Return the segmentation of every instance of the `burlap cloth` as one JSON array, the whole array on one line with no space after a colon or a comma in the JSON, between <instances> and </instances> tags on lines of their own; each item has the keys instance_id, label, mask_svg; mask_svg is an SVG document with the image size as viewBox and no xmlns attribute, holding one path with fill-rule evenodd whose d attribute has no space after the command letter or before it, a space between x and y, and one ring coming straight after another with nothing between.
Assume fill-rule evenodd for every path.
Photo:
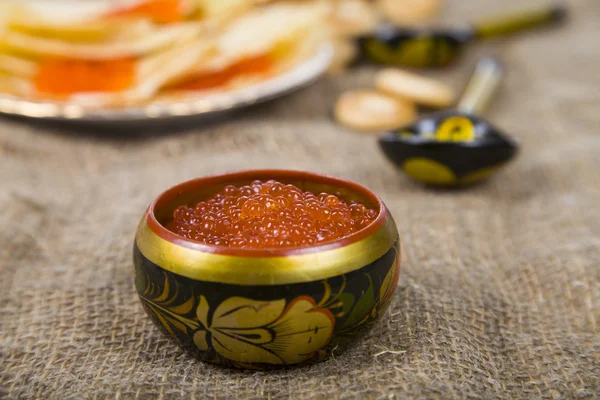
<instances>
[{"instance_id":1,"label":"burlap cloth","mask_svg":"<svg viewBox=\"0 0 600 400\"><path fill-rule=\"evenodd\" d=\"M403 178L381 156L374 137L347 132L329 119L330 106L343 89L370 85L373 71L366 69L323 81L283 100L240 113L217 125L199 125L186 132L133 138L88 134L0 119L0 260L1 266L0 397L56 399L111 398L314 398L600 398L600 136L600 34L600 3L596 0L574 1L571 23L559 30L540 31L471 48L456 67L433 74L461 89L478 55L496 53L507 63L508 76L487 117L522 141L522 154L514 164L485 184L462 191L430 191ZM175 183L202 175L256 167L278 167L318 171L352 179L369 186L383 197L398 222L404 253L400 284L386 318L352 351L327 362L305 368L270 372L240 372L203 364L185 355L159 332L142 311L131 281L132 242L136 225L145 207L159 192ZM445 19L456 21L522 6L524 2L455 1L445 6Z\"/></svg>"}]
</instances>

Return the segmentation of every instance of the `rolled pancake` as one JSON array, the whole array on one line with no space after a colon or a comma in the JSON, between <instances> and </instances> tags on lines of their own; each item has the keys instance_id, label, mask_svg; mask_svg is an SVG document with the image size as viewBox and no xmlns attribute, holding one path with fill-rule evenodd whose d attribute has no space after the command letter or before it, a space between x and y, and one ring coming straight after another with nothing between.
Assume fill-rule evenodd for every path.
<instances>
[{"instance_id":1,"label":"rolled pancake","mask_svg":"<svg viewBox=\"0 0 600 400\"><path fill-rule=\"evenodd\" d=\"M242 71L216 87L205 88L201 91L206 94L231 90L254 84L287 71L313 55L322 40L319 30L305 24L302 29L294 30L295 34L287 35L283 32L279 40L275 35L267 46L266 40L261 46L254 47L234 57L228 53L230 64L224 62L224 54L218 52L220 39L199 41L182 42L178 45L140 62L138 69L138 85L130 90L120 93L90 93L73 95L70 100L86 107L95 108L99 107L112 108L142 104L153 98L157 100L183 100L188 97L197 96L197 90L190 90L185 87L186 80L190 80L228 69L237 64L242 59L261 54L269 54L273 61L267 71ZM210 66L210 69L198 68L198 65ZM293 18L293 14L287 14L289 23ZM311 21L317 24L317 19ZM197 73L198 69L204 72Z\"/></svg>"},{"instance_id":2,"label":"rolled pancake","mask_svg":"<svg viewBox=\"0 0 600 400\"><path fill-rule=\"evenodd\" d=\"M197 20L210 21L226 19L246 11L255 4L253 0L138 0L129 4L115 7L103 15L109 17L126 15L144 17L152 20L156 23L173 23L188 20Z\"/></svg>"},{"instance_id":3,"label":"rolled pancake","mask_svg":"<svg viewBox=\"0 0 600 400\"><path fill-rule=\"evenodd\" d=\"M153 30L150 21L143 19L126 17L110 19L103 19L94 13L72 13L72 7L64 9L60 14L61 6L49 15L30 5L21 3L10 2L0 7L0 12L4 15L2 24L7 31L12 31L39 38L53 39L76 43L94 43L115 39L141 37Z\"/></svg>"},{"instance_id":4,"label":"rolled pancake","mask_svg":"<svg viewBox=\"0 0 600 400\"><path fill-rule=\"evenodd\" d=\"M238 73L218 87L210 88L219 91L228 90L265 79L291 68L313 53L322 39L323 9L316 4L278 4L258 8L239 18L220 30L207 32L200 22L167 25L145 38L103 45L75 43L37 37L13 31L1 39L11 52L21 50L29 56L33 54L42 59L50 57L104 61L126 56L137 55L133 87L119 92L78 93L57 97L56 100L74 102L91 108L114 107L144 103L156 96L174 95L181 97L191 93L188 89L177 86L191 79L196 79L237 66ZM268 56L270 61L268 73L252 71L239 70L240 63L245 60ZM21 76L31 76L32 69L15 59L17 67L7 72ZM37 93L32 97L41 98L53 98L51 94Z\"/></svg>"},{"instance_id":5,"label":"rolled pancake","mask_svg":"<svg viewBox=\"0 0 600 400\"><path fill-rule=\"evenodd\" d=\"M26 79L31 79L35 76L38 71L38 67L35 62L24 59L10 55L0 53L0 73L2 73Z\"/></svg>"},{"instance_id":6,"label":"rolled pancake","mask_svg":"<svg viewBox=\"0 0 600 400\"><path fill-rule=\"evenodd\" d=\"M106 40L116 35L125 36L131 31L136 32L138 25L146 27L156 21L156 14L168 13L170 7L174 7L181 19L173 22L181 22L195 20L212 23L214 25L238 16L247 11L254 5L254 0L143 0L111 3L99 2L105 6L86 10L79 1L73 0L61 3L52 0L52 8L43 2L32 2L28 0L14 0L10 1L0 0L0 25L4 24L8 29L38 37L59 39L74 42L92 42Z\"/></svg>"},{"instance_id":7,"label":"rolled pancake","mask_svg":"<svg viewBox=\"0 0 600 400\"><path fill-rule=\"evenodd\" d=\"M254 3L250 0L173 0L180 2L185 9L194 10L201 17L201 21L190 21L166 25L156 25L142 15L131 15L125 14L107 18L106 11L97 11L93 13L74 14L71 10L76 9L75 4L63 10L62 17L56 17L61 14L55 10L53 16L40 12L37 8L18 2L0 3L0 51L28 57L58 57L74 59L101 60L140 56L160 50L173 44L178 40L192 37L206 31L219 28L249 9ZM144 4L147 0L138 2Z\"/></svg>"},{"instance_id":8,"label":"rolled pancake","mask_svg":"<svg viewBox=\"0 0 600 400\"><path fill-rule=\"evenodd\" d=\"M229 25L216 41L216 55L206 62L197 64L185 73L168 83L172 86L181 85L187 80L209 74L217 73L244 61L266 56L270 58L272 65L269 69L270 75L275 74L289 68L314 51L317 45L323 40L324 31L321 27L326 14L324 8L317 3L305 4L293 4L276 4L258 8ZM240 75L245 74L241 70Z\"/></svg>"},{"instance_id":9,"label":"rolled pancake","mask_svg":"<svg viewBox=\"0 0 600 400\"><path fill-rule=\"evenodd\" d=\"M181 40L175 45L140 61L137 70L137 85L131 89L120 93L96 93L76 94L71 97L71 101L90 107L115 107L143 103L155 96L174 96L180 100L195 91L184 88L187 81L229 69L244 60L267 55L273 60L268 72L256 74L251 71L242 71L217 87L206 89L205 92L230 90L261 81L290 69L314 53L315 49L322 40L320 25L321 18L325 15L321 7L314 5L285 4L275 5L257 9L231 24L219 35L205 37L201 40Z\"/></svg>"},{"instance_id":10,"label":"rolled pancake","mask_svg":"<svg viewBox=\"0 0 600 400\"><path fill-rule=\"evenodd\" d=\"M7 94L20 97L27 98L31 97L33 93L32 85L30 81L26 79L10 75L0 71L0 94Z\"/></svg>"},{"instance_id":11,"label":"rolled pancake","mask_svg":"<svg viewBox=\"0 0 600 400\"><path fill-rule=\"evenodd\" d=\"M193 67L196 63L209 58L214 52L214 44L209 41L183 40L165 51L148 59L138 63L137 74L137 83L133 88L119 93L89 93L73 94L68 100L90 108L106 107L110 108L141 104L149 100L163 87L165 83Z\"/></svg>"},{"instance_id":12,"label":"rolled pancake","mask_svg":"<svg viewBox=\"0 0 600 400\"><path fill-rule=\"evenodd\" d=\"M42 38L9 30L5 30L0 37L0 48L6 49L10 52L29 57L56 57L74 59L97 60L103 60L127 57L137 57L166 47L183 38L191 38L200 34L204 28L199 22L188 22L180 24L166 26L140 37L97 43L74 43L66 41L47 38Z\"/></svg>"},{"instance_id":13,"label":"rolled pancake","mask_svg":"<svg viewBox=\"0 0 600 400\"><path fill-rule=\"evenodd\" d=\"M188 6L193 10L191 16L196 19L201 19L209 21L213 20L218 21L227 20L240 16L251 9L255 4L254 0L188 0Z\"/></svg>"}]
</instances>

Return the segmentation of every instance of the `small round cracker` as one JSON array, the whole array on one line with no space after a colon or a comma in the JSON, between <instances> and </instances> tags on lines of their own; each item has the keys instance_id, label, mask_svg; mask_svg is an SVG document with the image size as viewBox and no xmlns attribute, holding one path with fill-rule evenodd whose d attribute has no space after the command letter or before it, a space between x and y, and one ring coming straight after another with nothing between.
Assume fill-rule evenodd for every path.
<instances>
[{"instance_id":1,"label":"small round cracker","mask_svg":"<svg viewBox=\"0 0 600 400\"><path fill-rule=\"evenodd\" d=\"M419 75L414 74L403 70L392 68L387 68L378 72L375 77L375 85L377 89L394 97L407 99L418 104L438 108L443 108L448 107L454 104L456 95L452 88L441 82Z\"/></svg>"},{"instance_id":2,"label":"small round cracker","mask_svg":"<svg viewBox=\"0 0 600 400\"><path fill-rule=\"evenodd\" d=\"M335 118L340 124L353 129L366 132L380 132L400 127L413 121L416 115L416 110L414 104L406 100L398 99L392 97L374 90L356 90L345 92L340 96L335 105L334 112Z\"/></svg>"},{"instance_id":3,"label":"small round cracker","mask_svg":"<svg viewBox=\"0 0 600 400\"><path fill-rule=\"evenodd\" d=\"M329 21L333 30L334 35L343 37L354 36L367 33L373 31L378 24L380 19L377 10L368 2L364 0L342 0L334 3L332 10L332 14Z\"/></svg>"},{"instance_id":4,"label":"small round cracker","mask_svg":"<svg viewBox=\"0 0 600 400\"><path fill-rule=\"evenodd\" d=\"M333 74L340 73L347 69L349 65L357 57L358 51L356 44L352 40L343 38L337 38L332 41L334 49L334 53L332 62L329 68L329 72Z\"/></svg>"},{"instance_id":5,"label":"small round cracker","mask_svg":"<svg viewBox=\"0 0 600 400\"><path fill-rule=\"evenodd\" d=\"M398 25L408 25L423 22L430 18L437 13L441 6L441 0L378 0L379 7L383 12L386 18L391 22Z\"/></svg>"}]
</instances>

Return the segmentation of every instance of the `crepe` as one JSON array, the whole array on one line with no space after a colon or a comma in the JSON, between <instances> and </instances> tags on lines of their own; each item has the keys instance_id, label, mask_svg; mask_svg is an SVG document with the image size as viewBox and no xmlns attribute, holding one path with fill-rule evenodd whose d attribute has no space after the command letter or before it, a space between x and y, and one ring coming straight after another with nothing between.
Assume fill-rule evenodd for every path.
<instances>
[{"instance_id":1,"label":"crepe","mask_svg":"<svg viewBox=\"0 0 600 400\"><path fill-rule=\"evenodd\" d=\"M118 36L106 41L91 43L80 43L34 36L7 29L0 39L0 43L6 52L10 52L24 56L41 58L48 57L94 60L104 60L139 56L159 50L172 44L179 39L197 36L202 32L203 28L197 23L184 23L157 29L127 38Z\"/></svg>"},{"instance_id":2,"label":"crepe","mask_svg":"<svg viewBox=\"0 0 600 400\"><path fill-rule=\"evenodd\" d=\"M167 50L140 62L138 71L139 83L130 90L117 94L81 94L73 97L77 102L87 105L97 105L117 107L123 104L131 104L143 102L154 96L175 96L180 99L194 92L221 92L256 83L286 71L312 55L323 38L322 32L318 27L323 16L322 9L313 5L277 5L266 8L258 8L233 23L220 33L200 41L183 41Z\"/></svg>"},{"instance_id":3,"label":"crepe","mask_svg":"<svg viewBox=\"0 0 600 400\"><path fill-rule=\"evenodd\" d=\"M37 53L44 53L44 47L48 47L47 51L53 55L88 58L93 57L92 50L101 49L97 58L106 58L109 51L104 49L107 45L144 38L157 34L157 29L167 24L161 23L164 19L172 19L176 22L202 22L204 28L214 28L225 23L230 19L240 15L252 6L252 0L139 0L130 5L84 13L73 12L75 5L59 7L50 16L25 3L14 1L0 4L0 28L4 25L4 34L0 37L0 41L6 42L5 46L14 47L22 51ZM173 23L167 30L175 33L164 35L170 37L178 34L179 28L173 28Z\"/></svg>"},{"instance_id":4,"label":"crepe","mask_svg":"<svg viewBox=\"0 0 600 400\"><path fill-rule=\"evenodd\" d=\"M195 77L210 75L229 69L234 69L241 63L247 65L262 58L266 58L271 75L279 73L295 64L310 53L314 51L319 42L323 40L325 32L319 28L325 15L324 9L317 4L278 4L259 8L239 19L227 27L215 41L216 55L205 62L197 64L176 80L180 84ZM239 67L240 75L244 75L244 68Z\"/></svg>"},{"instance_id":5,"label":"crepe","mask_svg":"<svg viewBox=\"0 0 600 400\"><path fill-rule=\"evenodd\" d=\"M104 12L89 20L51 20L33 12L28 19L24 17L26 8L13 6L4 21L0 38L0 71L2 75L1 91L28 93L29 97L74 102L91 107L113 107L146 102L158 96L204 91L227 90L265 79L287 70L314 52L324 33L321 28L326 12L318 3L289 3L250 7L255 0L174 0L185 12L185 20L172 23L162 23L137 12L146 5L168 0L146 0L130 7Z\"/></svg>"},{"instance_id":6,"label":"crepe","mask_svg":"<svg viewBox=\"0 0 600 400\"><path fill-rule=\"evenodd\" d=\"M146 19L126 17L106 19L94 14L87 14L72 16L68 9L63 11L68 17L55 17L51 18L42 14L26 4L10 2L0 9L0 13L6 15L3 24L8 33L14 32L29 35L36 38L58 39L76 43L92 43L119 37L142 36L151 26Z\"/></svg>"},{"instance_id":7,"label":"crepe","mask_svg":"<svg viewBox=\"0 0 600 400\"><path fill-rule=\"evenodd\" d=\"M0 93L4 93L15 96L24 97L31 97L34 90L30 81L26 79L21 78L10 75L0 70Z\"/></svg>"},{"instance_id":8,"label":"crepe","mask_svg":"<svg viewBox=\"0 0 600 400\"><path fill-rule=\"evenodd\" d=\"M0 72L17 77L28 79L34 78L38 71L38 67L36 63L28 60L6 54L0 54Z\"/></svg>"}]
</instances>

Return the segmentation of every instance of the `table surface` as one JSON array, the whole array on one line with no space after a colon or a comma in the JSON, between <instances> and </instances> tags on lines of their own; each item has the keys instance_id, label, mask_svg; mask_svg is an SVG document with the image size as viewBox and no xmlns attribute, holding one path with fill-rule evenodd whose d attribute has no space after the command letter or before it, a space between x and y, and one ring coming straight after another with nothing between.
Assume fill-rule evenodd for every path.
<instances>
[{"instance_id":1,"label":"table surface","mask_svg":"<svg viewBox=\"0 0 600 400\"><path fill-rule=\"evenodd\" d=\"M189 130L165 134L139 132L137 137L118 132L106 135L0 118L0 264L2 288L0 292L0 398L108 398L394 398L600 398L600 131L600 1L572 0L572 15L566 26L478 44L468 49L459 63L446 71L426 72L461 90L479 55L496 54L506 63L507 77L486 117L519 139L523 151L517 160L490 181L464 191L440 191L423 188L399 175L381 156L374 136L351 133L330 120L330 108L342 90L371 86L374 69L366 68L327 78L292 96L230 116L220 124L198 124ZM311 170L343 177L365 184L383 197L398 222L404 255L399 286L387 316L354 350L327 362L305 368L268 372L233 371L198 363L165 338L144 315L131 281L132 242L136 225L147 204L166 187L194 177L227 171L259 167ZM446 1L442 19L453 23L541 2L453 1Z\"/></svg>"}]
</instances>

